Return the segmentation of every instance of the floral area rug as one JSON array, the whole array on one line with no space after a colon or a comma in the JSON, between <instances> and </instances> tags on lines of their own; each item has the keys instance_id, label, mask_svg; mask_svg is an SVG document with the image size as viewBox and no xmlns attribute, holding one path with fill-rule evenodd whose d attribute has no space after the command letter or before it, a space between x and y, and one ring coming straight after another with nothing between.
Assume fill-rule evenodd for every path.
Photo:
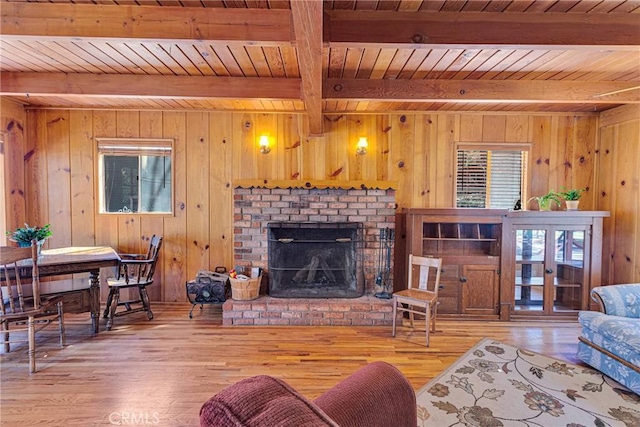
<instances>
[{"instance_id":1,"label":"floral area rug","mask_svg":"<svg viewBox=\"0 0 640 427\"><path fill-rule=\"evenodd\" d=\"M521 349L515 348L490 339L484 339L472 348L449 368L417 392L418 426L475 426L482 427L505 426L542 426L546 427L611 426L640 427L640 397L616 382L593 369L564 362Z\"/></svg>"}]
</instances>

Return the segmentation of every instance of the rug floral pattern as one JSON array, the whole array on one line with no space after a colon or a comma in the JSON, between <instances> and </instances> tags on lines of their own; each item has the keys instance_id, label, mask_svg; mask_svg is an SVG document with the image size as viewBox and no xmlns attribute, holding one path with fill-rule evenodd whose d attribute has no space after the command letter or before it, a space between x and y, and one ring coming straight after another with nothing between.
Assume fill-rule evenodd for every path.
<instances>
[{"instance_id":1,"label":"rug floral pattern","mask_svg":"<svg viewBox=\"0 0 640 427\"><path fill-rule=\"evenodd\" d=\"M470 350L449 368L422 388L417 394L418 412L418 426L458 426L481 427L518 426L564 426L568 427L591 426L617 426L640 427L640 397L594 369L563 362L525 350L512 347L490 339L485 339Z\"/></svg>"}]
</instances>

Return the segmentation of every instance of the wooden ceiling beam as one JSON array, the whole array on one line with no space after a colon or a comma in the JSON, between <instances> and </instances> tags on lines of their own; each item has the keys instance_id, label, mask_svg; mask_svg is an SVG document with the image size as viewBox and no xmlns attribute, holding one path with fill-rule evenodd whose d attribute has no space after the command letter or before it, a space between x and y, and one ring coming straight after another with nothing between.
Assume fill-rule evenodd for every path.
<instances>
[{"instance_id":1,"label":"wooden ceiling beam","mask_svg":"<svg viewBox=\"0 0 640 427\"><path fill-rule=\"evenodd\" d=\"M130 97L146 98L191 99L217 98L222 99L250 99L301 100L300 78L269 78L257 77L253 78L193 76L136 75L48 73L44 77L42 73L2 72L0 76L0 95L58 96L60 95L71 96Z\"/></svg>"},{"instance_id":2,"label":"wooden ceiling beam","mask_svg":"<svg viewBox=\"0 0 640 427\"><path fill-rule=\"evenodd\" d=\"M295 36L297 44L298 61L302 83L302 91L309 122L309 132L311 136L318 136L323 134L323 106L322 93L323 87L322 83L323 15L323 4L321 0L309 0L305 1L291 1L291 9Z\"/></svg>"},{"instance_id":3,"label":"wooden ceiling beam","mask_svg":"<svg viewBox=\"0 0 640 427\"><path fill-rule=\"evenodd\" d=\"M564 13L507 13L473 12L456 13L450 12L421 12L411 13L388 11L360 11L332 10L326 12L325 40L332 47L338 47L417 48L489 48L566 49L570 47L578 49L588 48L630 50L640 50L640 14Z\"/></svg>"},{"instance_id":4,"label":"wooden ceiling beam","mask_svg":"<svg viewBox=\"0 0 640 427\"><path fill-rule=\"evenodd\" d=\"M476 80L376 80L354 79L327 79L324 84L324 100L376 100L408 102L474 102L543 103L579 103L602 104L616 103L635 104L640 103L640 82L602 82L560 81Z\"/></svg>"},{"instance_id":5,"label":"wooden ceiling beam","mask_svg":"<svg viewBox=\"0 0 640 427\"><path fill-rule=\"evenodd\" d=\"M15 38L36 37L40 39L109 39L145 41L180 40L214 41L232 44L267 45L293 44L293 35L291 21L291 10L216 8L201 8L158 6L145 6L27 3L3 2L0 9L1 19L0 34L5 38Z\"/></svg>"}]
</instances>

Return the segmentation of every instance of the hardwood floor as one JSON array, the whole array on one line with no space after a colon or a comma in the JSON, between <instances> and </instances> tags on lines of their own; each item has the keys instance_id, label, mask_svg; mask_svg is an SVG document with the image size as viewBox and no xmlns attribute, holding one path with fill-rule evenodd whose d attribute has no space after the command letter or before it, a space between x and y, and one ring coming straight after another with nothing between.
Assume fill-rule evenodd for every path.
<instances>
[{"instance_id":1,"label":"hardwood floor","mask_svg":"<svg viewBox=\"0 0 640 427\"><path fill-rule=\"evenodd\" d=\"M193 319L188 318L189 304L166 304L154 303L153 307L155 318L149 322L144 312L116 319L113 330L106 332L101 318L101 332L93 337L90 332L90 321L87 315L66 315L67 347L59 349L55 327L41 332L37 345L37 374L29 375L26 345L15 344L11 353L1 355L1 395L0 426L25 425L85 426L143 424L165 426L183 426L198 425L198 413L202 403L222 388L248 376L266 374L282 378L308 398L314 398L363 365L376 360L384 360L397 366L408 378L417 390L454 361L481 338L490 337L506 343L576 363L575 355L579 330L578 322L509 322L437 321L437 333L431 335L431 347L425 348L423 332L411 333L408 327L400 328L397 338L391 338L391 327L279 327L222 327L220 308L206 305L201 314L196 307Z\"/></svg>"}]
</instances>

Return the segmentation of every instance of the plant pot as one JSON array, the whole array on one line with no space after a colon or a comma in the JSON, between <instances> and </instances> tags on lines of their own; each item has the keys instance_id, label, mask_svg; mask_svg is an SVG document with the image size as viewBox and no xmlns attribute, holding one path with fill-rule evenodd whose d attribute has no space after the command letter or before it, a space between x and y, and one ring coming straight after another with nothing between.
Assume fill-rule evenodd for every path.
<instances>
[{"instance_id":1,"label":"plant pot","mask_svg":"<svg viewBox=\"0 0 640 427\"><path fill-rule=\"evenodd\" d=\"M566 205L566 209L569 211L578 210L579 200L567 200L565 201Z\"/></svg>"},{"instance_id":2,"label":"plant pot","mask_svg":"<svg viewBox=\"0 0 640 427\"><path fill-rule=\"evenodd\" d=\"M40 255L42 250L42 247L45 242L45 240L44 239L37 242L37 254ZM17 242L19 247L29 247L31 246L31 242Z\"/></svg>"}]
</instances>

